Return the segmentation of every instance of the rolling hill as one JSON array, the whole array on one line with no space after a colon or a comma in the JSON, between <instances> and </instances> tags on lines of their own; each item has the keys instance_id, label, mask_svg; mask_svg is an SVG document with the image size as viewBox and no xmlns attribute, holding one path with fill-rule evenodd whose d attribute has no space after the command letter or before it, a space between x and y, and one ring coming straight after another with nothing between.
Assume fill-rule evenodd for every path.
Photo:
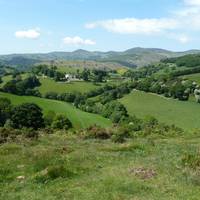
<instances>
[{"instance_id":1,"label":"rolling hill","mask_svg":"<svg viewBox=\"0 0 200 200\"><path fill-rule=\"evenodd\" d=\"M134 91L130 94L125 96L124 98L120 99L120 102L124 104L128 111L130 115L135 115L139 117L139 118L143 118L146 116L153 116L159 120L161 122L168 124L173 124L186 130L200 129L200 113L199 111L200 105L195 102L189 102L191 101L184 102L172 99L168 99L162 96L161 96L154 94L137 91Z\"/></svg>"},{"instance_id":2,"label":"rolling hill","mask_svg":"<svg viewBox=\"0 0 200 200\"><path fill-rule=\"evenodd\" d=\"M152 48L134 48L121 52L111 51L107 52L93 51L88 51L80 49L72 52L58 52L30 54L22 54L0 55L0 63L13 66L20 66L25 68L31 65L45 61L66 60L76 61L79 60L90 60L107 63L116 63L128 67L138 67L150 64L154 62L158 62L162 59L181 56L189 54L193 54L200 53L200 50L193 50L182 52L174 52L162 49Z\"/></svg>"},{"instance_id":3,"label":"rolling hill","mask_svg":"<svg viewBox=\"0 0 200 200\"><path fill-rule=\"evenodd\" d=\"M54 111L55 113L62 114L66 115L70 120L75 128L85 128L90 126L96 124L103 127L106 127L111 125L111 121L98 115L84 112L76 108L72 105L68 103L63 102L54 100L50 100L36 97L24 96L19 96L0 92L0 97L5 97L9 99L10 99L13 104L16 105L24 103L35 103L41 107L46 114L49 111Z\"/></svg>"}]
</instances>

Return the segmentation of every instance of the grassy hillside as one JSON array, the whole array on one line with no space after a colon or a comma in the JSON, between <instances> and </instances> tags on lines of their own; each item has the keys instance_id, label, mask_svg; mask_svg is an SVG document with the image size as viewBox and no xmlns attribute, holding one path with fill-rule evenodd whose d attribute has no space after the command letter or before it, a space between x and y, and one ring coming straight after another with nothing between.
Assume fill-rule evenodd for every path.
<instances>
[{"instance_id":1,"label":"grassy hillside","mask_svg":"<svg viewBox=\"0 0 200 200\"><path fill-rule=\"evenodd\" d=\"M48 92L66 93L69 92L80 92L82 93L87 92L91 90L96 89L98 87L100 87L100 85L94 85L93 83L89 82L73 82L69 83L63 82L55 82L54 80L47 78L40 78L41 86L38 88L41 93L44 94Z\"/></svg>"},{"instance_id":2,"label":"grassy hillside","mask_svg":"<svg viewBox=\"0 0 200 200\"><path fill-rule=\"evenodd\" d=\"M115 144L109 141L103 141L83 140L63 134L55 134L41 136L38 141L26 141L19 143L7 143L0 146L0 199L5 200L23 199L34 200L52 199L81 200L180 200L198 200L200 195L199 184L199 174L188 167L184 167L181 161L189 153L194 154L200 146L200 138L171 138L159 139L153 138L149 139L142 138L130 140L124 144ZM48 177L47 170L48 170L50 178Z\"/></svg>"},{"instance_id":3,"label":"grassy hillside","mask_svg":"<svg viewBox=\"0 0 200 200\"><path fill-rule=\"evenodd\" d=\"M192 74L183 76L183 78L184 78L194 81L199 84L200 84L200 73L195 73L197 74Z\"/></svg>"},{"instance_id":4,"label":"grassy hillside","mask_svg":"<svg viewBox=\"0 0 200 200\"><path fill-rule=\"evenodd\" d=\"M126 96L120 100L126 107L129 113L135 115L139 117L143 117L147 115L150 115L155 117L162 122L164 122L168 124L174 124L182 128L189 130L197 128L200 128L200 114L199 110L200 108L200 104L198 104L194 102L183 102L171 99L167 99L163 97L153 94L146 93L137 91L135 91L128 95Z\"/></svg>"},{"instance_id":5,"label":"grassy hillside","mask_svg":"<svg viewBox=\"0 0 200 200\"><path fill-rule=\"evenodd\" d=\"M70 104L64 102L34 97L22 96L18 96L5 93L0 93L0 97L4 97L9 98L12 102L14 104L19 104L27 102L32 102L37 104L38 105L43 109L45 113L51 110L57 113L64 114L70 119L73 124L75 128L83 128L87 127L91 125L97 124L104 127L111 125L111 123L109 120L102 117L98 115L87 113L75 108L75 107Z\"/></svg>"}]
</instances>

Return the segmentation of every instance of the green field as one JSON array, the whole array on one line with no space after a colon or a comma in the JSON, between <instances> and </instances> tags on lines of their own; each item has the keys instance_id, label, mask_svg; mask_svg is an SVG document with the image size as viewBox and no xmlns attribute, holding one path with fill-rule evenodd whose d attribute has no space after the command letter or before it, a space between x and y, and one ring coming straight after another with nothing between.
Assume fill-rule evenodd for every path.
<instances>
[{"instance_id":1,"label":"green field","mask_svg":"<svg viewBox=\"0 0 200 200\"><path fill-rule=\"evenodd\" d=\"M187 152L194 153L198 151L200 143L199 137L193 138L183 138L183 137L159 139L153 138L138 138L131 139L124 144L115 144L110 141L90 140L82 140L79 138L69 136L66 134L60 134L46 135L40 136L38 141L22 141L19 143L7 143L0 145L0 199L5 200L26 200L45 200L54 200L58 199L63 200L199 200L200 195L199 184L200 186L199 173L189 168L183 166L181 160ZM47 173L46 170L51 170L50 178ZM145 172L137 173L141 168ZM17 177L24 177L21 180Z\"/></svg>"},{"instance_id":2,"label":"green field","mask_svg":"<svg viewBox=\"0 0 200 200\"><path fill-rule=\"evenodd\" d=\"M84 81L76 82L69 82L71 83L63 82L56 82L53 80L48 78L44 78L40 77L39 79L41 83L41 86L38 88L41 93L42 94L46 94L48 92L66 93L71 92L80 92L82 93L87 92L91 90L93 90L101 86L102 85L94 85L93 83L89 82L82 82Z\"/></svg>"},{"instance_id":3,"label":"green field","mask_svg":"<svg viewBox=\"0 0 200 200\"><path fill-rule=\"evenodd\" d=\"M2 84L1 82L0 87L2 87L9 81L13 79L12 76L13 75L5 75L7 76L3 76L2 79ZM29 74L27 73L22 74L20 75L22 79L23 79L27 78Z\"/></svg>"},{"instance_id":4,"label":"green field","mask_svg":"<svg viewBox=\"0 0 200 200\"><path fill-rule=\"evenodd\" d=\"M84 68L82 67L74 67L60 66L61 65L57 66L57 70L61 72L68 73L77 73L77 71L78 69L80 73Z\"/></svg>"},{"instance_id":5,"label":"green field","mask_svg":"<svg viewBox=\"0 0 200 200\"><path fill-rule=\"evenodd\" d=\"M174 124L184 129L190 130L198 128L199 130L200 126L200 105L195 102L182 102L177 100L164 98L164 97L153 94L146 93L137 91L133 91L131 94L126 96L120 100L126 107L130 115L135 115L142 118L148 115L154 116L155 117L160 121L169 124Z\"/></svg>"},{"instance_id":6,"label":"green field","mask_svg":"<svg viewBox=\"0 0 200 200\"><path fill-rule=\"evenodd\" d=\"M188 79L192 81L194 81L199 84L200 84L200 73L195 73L197 74L193 74L182 76L183 78Z\"/></svg>"},{"instance_id":7,"label":"green field","mask_svg":"<svg viewBox=\"0 0 200 200\"><path fill-rule=\"evenodd\" d=\"M64 102L34 97L22 96L18 96L10 94L4 93L0 93L0 97L4 97L9 98L12 102L14 105L19 104L27 102L35 103L41 107L44 111L44 113L45 113L51 110L55 112L56 113L64 114L70 119L73 124L75 128L83 128L87 127L91 125L97 124L103 127L111 126L111 122L107 119L95 114L87 113L75 108L75 107L70 104Z\"/></svg>"}]
</instances>

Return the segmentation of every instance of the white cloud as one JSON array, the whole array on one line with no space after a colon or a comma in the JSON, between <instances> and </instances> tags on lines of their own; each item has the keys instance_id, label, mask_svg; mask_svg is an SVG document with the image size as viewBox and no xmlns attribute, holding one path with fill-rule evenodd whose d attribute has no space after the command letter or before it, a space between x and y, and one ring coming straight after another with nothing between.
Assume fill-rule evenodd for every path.
<instances>
[{"instance_id":1,"label":"white cloud","mask_svg":"<svg viewBox=\"0 0 200 200\"><path fill-rule=\"evenodd\" d=\"M191 41L191 38L188 36L184 34L174 34L173 36L172 34L172 39L174 39L178 41L182 44L186 44Z\"/></svg>"},{"instance_id":2,"label":"white cloud","mask_svg":"<svg viewBox=\"0 0 200 200\"><path fill-rule=\"evenodd\" d=\"M18 38L22 38L35 39L39 38L41 34L40 33L39 29L31 29L27 30L23 30L17 31L15 32L15 36Z\"/></svg>"},{"instance_id":3,"label":"white cloud","mask_svg":"<svg viewBox=\"0 0 200 200\"><path fill-rule=\"evenodd\" d=\"M73 37L65 37L63 40L64 44L69 45L95 45L96 43L95 41L88 39L82 39L81 37L77 36Z\"/></svg>"},{"instance_id":4,"label":"white cloud","mask_svg":"<svg viewBox=\"0 0 200 200\"><path fill-rule=\"evenodd\" d=\"M130 18L126 18L124 19L116 19L101 21L96 22L92 23L86 24L86 28L93 29L97 27L100 27L112 32L123 34L149 34L158 33L167 30L171 30L177 28L178 24L177 20L164 18L158 19L144 19Z\"/></svg>"},{"instance_id":5,"label":"white cloud","mask_svg":"<svg viewBox=\"0 0 200 200\"><path fill-rule=\"evenodd\" d=\"M176 9L169 11L169 16L162 18L145 18L141 19L132 17L133 18L111 19L96 21L92 22L85 25L86 28L89 29L101 28L111 32L122 34L141 34L161 36L175 40L176 40L183 44L196 40L196 36L200 31L200 0L180 0L183 2L182 6Z\"/></svg>"},{"instance_id":6,"label":"white cloud","mask_svg":"<svg viewBox=\"0 0 200 200\"><path fill-rule=\"evenodd\" d=\"M184 0L184 3L189 6L200 6L200 0Z\"/></svg>"},{"instance_id":7,"label":"white cloud","mask_svg":"<svg viewBox=\"0 0 200 200\"><path fill-rule=\"evenodd\" d=\"M180 36L179 39L180 42L184 44L185 44L189 42L189 38L186 36Z\"/></svg>"}]
</instances>

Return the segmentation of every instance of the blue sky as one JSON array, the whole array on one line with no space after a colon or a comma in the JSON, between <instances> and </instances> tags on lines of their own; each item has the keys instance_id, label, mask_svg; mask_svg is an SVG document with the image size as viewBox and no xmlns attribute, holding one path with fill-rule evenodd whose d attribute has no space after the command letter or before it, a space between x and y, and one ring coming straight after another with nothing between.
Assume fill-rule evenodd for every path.
<instances>
[{"instance_id":1,"label":"blue sky","mask_svg":"<svg viewBox=\"0 0 200 200\"><path fill-rule=\"evenodd\" d=\"M179 51L190 49L200 49L200 0L0 0L0 6L1 10L0 15L0 54L45 52L56 51L72 51L80 48L88 50L99 50L103 51L114 50L120 51L134 47L153 47Z\"/></svg>"}]
</instances>

